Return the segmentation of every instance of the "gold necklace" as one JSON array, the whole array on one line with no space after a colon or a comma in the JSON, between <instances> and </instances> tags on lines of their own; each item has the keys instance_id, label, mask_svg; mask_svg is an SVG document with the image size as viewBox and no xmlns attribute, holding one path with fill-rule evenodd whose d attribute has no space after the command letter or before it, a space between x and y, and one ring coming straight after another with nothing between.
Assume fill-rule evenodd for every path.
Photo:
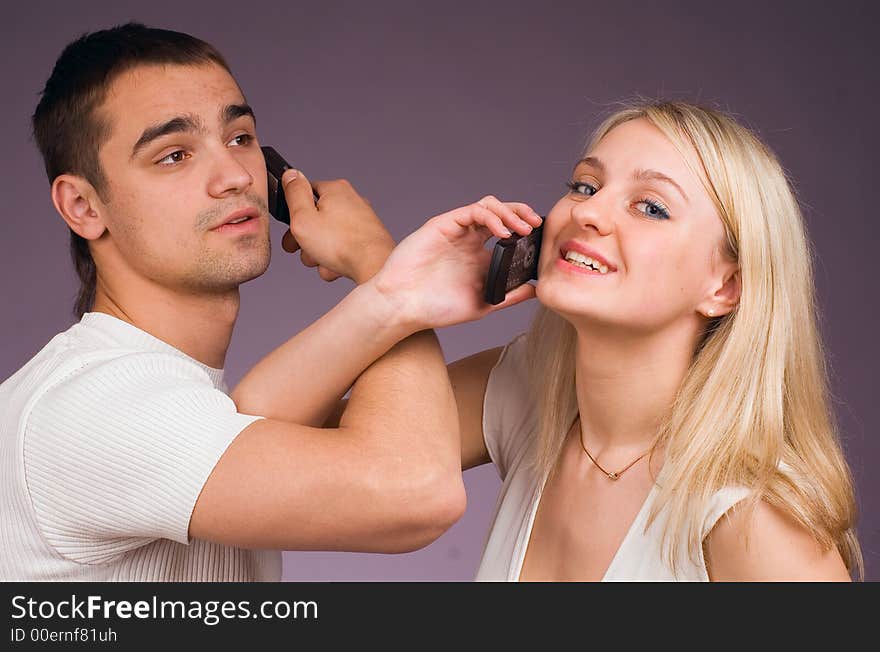
<instances>
[{"instance_id":1,"label":"gold necklace","mask_svg":"<svg viewBox=\"0 0 880 652\"><path fill-rule=\"evenodd\" d=\"M589 452L584 444L583 438L583 434L578 418L577 422L579 434L579 440L582 448L588 457L599 470L612 480L617 480L622 474L647 455L654 447L650 448L640 455L626 466L620 470L615 472L610 472L603 468Z\"/></svg>"}]
</instances>

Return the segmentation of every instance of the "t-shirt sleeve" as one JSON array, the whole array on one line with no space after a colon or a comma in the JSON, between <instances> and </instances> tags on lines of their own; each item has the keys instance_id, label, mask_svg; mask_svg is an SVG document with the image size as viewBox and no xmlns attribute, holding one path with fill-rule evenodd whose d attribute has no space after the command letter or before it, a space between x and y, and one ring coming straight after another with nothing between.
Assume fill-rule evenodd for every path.
<instances>
[{"instance_id":1,"label":"t-shirt sleeve","mask_svg":"<svg viewBox=\"0 0 880 652\"><path fill-rule=\"evenodd\" d=\"M483 406L483 434L488 453L503 480L519 457L524 454L537 435L537 420L536 397L531 385L527 358L526 337L524 333L511 341L503 350L488 379Z\"/></svg>"},{"instance_id":2,"label":"t-shirt sleeve","mask_svg":"<svg viewBox=\"0 0 880 652\"><path fill-rule=\"evenodd\" d=\"M47 391L36 402L24 421L24 465L28 490L43 535L59 554L81 563L103 563L160 537L187 544L191 513L204 484L226 448L241 431L260 417L238 413L231 398L213 386L206 372L185 359L166 353L135 353L87 366Z\"/></svg>"}]
</instances>

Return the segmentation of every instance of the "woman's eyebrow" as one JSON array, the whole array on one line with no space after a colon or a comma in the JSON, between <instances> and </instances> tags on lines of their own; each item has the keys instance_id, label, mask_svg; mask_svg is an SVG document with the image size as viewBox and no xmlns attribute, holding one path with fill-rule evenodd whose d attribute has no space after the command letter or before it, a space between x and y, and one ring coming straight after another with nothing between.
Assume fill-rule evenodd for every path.
<instances>
[{"instance_id":1,"label":"woman's eyebrow","mask_svg":"<svg viewBox=\"0 0 880 652\"><path fill-rule=\"evenodd\" d=\"M655 170L640 170L635 171L633 178L640 181L657 180L672 185L680 194L684 198L686 202L689 202L689 198L682 188L672 179L666 175Z\"/></svg>"},{"instance_id":2,"label":"woman's eyebrow","mask_svg":"<svg viewBox=\"0 0 880 652\"><path fill-rule=\"evenodd\" d=\"M689 198L680 185L675 182L672 178L658 171L649 169L637 169L633 175L633 179L637 181L644 181L655 180L667 183L674 187L687 202L689 202ZM594 168L601 173L604 174L606 170L602 161L594 156L589 156L582 159L575 165L575 169L581 165L587 165Z\"/></svg>"}]
</instances>

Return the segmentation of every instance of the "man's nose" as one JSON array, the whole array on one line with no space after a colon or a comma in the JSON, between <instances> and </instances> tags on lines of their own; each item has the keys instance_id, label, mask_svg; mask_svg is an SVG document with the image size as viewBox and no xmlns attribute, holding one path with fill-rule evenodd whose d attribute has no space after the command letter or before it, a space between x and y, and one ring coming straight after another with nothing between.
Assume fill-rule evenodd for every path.
<instances>
[{"instance_id":1,"label":"man's nose","mask_svg":"<svg viewBox=\"0 0 880 652\"><path fill-rule=\"evenodd\" d=\"M215 197L222 197L232 194L238 194L244 192L252 185L254 180L251 174L239 159L228 148L224 148L223 152L216 155L214 159L208 186L208 193Z\"/></svg>"}]
</instances>

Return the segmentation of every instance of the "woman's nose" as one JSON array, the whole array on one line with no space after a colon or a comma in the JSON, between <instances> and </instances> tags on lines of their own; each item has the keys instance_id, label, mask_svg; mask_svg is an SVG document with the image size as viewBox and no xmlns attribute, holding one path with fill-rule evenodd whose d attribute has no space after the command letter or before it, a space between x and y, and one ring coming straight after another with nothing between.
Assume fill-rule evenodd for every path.
<instances>
[{"instance_id":1,"label":"woman's nose","mask_svg":"<svg viewBox=\"0 0 880 652\"><path fill-rule=\"evenodd\" d=\"M577 224L581 229L593 228L601 235L607 235L613 231L612 207L610 205L609 196L600 191L592 196L574 202L570 210L571 220Z\"/></svg>"}]
</instances>

